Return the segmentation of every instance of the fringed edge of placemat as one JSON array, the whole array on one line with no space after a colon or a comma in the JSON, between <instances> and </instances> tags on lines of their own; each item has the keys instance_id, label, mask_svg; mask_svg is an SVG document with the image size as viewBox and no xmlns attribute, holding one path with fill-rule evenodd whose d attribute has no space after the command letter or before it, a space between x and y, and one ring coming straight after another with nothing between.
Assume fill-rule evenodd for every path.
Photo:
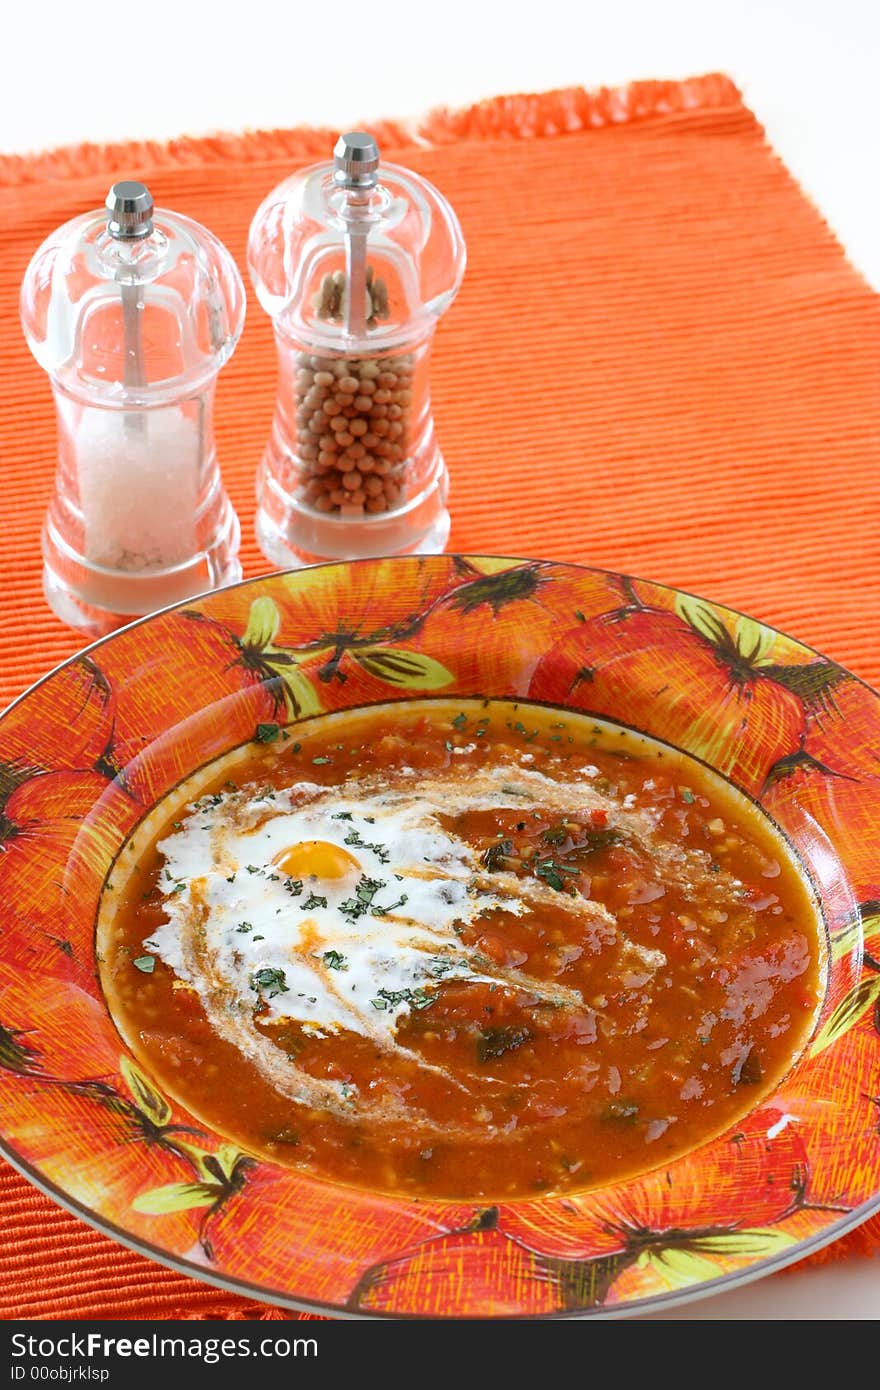
<instances>
[{"instance_id":1,"label":"fringed edge of placemat","mask_svg":"<svg viewBox=\"0 0 880 1390\"><path fill-rule=\"evenodd\" d=\"M742 95L732 80L722 73L714 73L678 81L641 80L622 86L589 91L581 87L495 97L458 110L440 108L413 122L383 121L368 123L380 146L395 149L473 141L543 138L638 121L742 105ZM139 141L104 144L79 144L30 155L0 154L0 186L9 188L46 181L63 181L116 171L125 167L176 168L233 164L255 160L318 160L326 157L339 132L328 128L297 128L180 138L165 142Z\"/></svg>"}]
</instances>

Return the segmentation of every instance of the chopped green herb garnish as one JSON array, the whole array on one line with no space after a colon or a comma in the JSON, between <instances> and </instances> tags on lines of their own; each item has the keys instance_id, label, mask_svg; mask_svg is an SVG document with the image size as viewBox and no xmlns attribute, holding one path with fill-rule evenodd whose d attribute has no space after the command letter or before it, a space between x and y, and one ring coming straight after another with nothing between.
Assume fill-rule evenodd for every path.
<instances>
[{"instance_id":1,"label":"chopped green herb garnish","mask_svg":"<svg viewBox=\"0 0 880 1390\"><path fill-rule=\"evenodd\" d=\"M262 873L262 867L249 864L246 867L246 872L251 875L258 874Z\"/></svg>"},{"instance_id":2,"label":"chopped green herb garnish","mask_svg":"<svg viewBox=\"0 0 880 1390\"><path fill-rule=\"evenodd\" d=\"M287 891L293 896L297 896L303 892L303 881L288 877L285 881L284 886L285 891Z\"/></svg>"},{"instance_id":3,"label":"chopped green herb garnish","mask_svg":"<svg viewBox=\"0 0 880 1390\"><path fill-rule=\"evenodd\" d=\"M569 837L569 833L564 825L560 824L544 831L542 837L546 842L557 846L563 844Z\"/></svg>"},{"instance_id":4,"label":"chopped green herb garnish","mask_svg":"<svg viewBox=\"0 0 880 1390\"><path fill-rule=\"evenodd\" d=\"M681 788L681 794L682 800L687 804L692 804L696 799L694 793L688 788Z\"/></svg>"},{"instance_id":5,"label":"chopped green herb garnish","mask_svg":"<svg viewBox=\"0 0 880 1390\"><path fill-rule=\"evenodd\" d=\"M235 929L239 933L245 933L253 931L253 924L247 921L241 921Z\"/></svg>"},{"instance_id":6,"label":"chopped green herb garnish","mask_svg":"<svg viewBox=\"0 0 880 1390\"><path fill-rule=\"evenodd\" d=\"M307 911L327 907L327 901L326 897L312 893L302 902L301 906L302 910Z\"/></svg>"},{"instance_id":7,"label":"chopped green herb garnish","mask_svg":"<svg viewBox=\"0 0 880 1390\"><path fill-rule=\"evenodd\" d=\"M267 744L276 741L279 737L281 733L281 727L276 723L260 723L256 725L255 740L260 743Z\"/></svg>"},{"instance_id":8,"label":"chopped green herb garnish","mask_svg":"<svg viewBox=\"0 0 880 1390\"><path fill-rule=\"evenodd\" d=\"M324 765L328 764L332 761L329 756L317 756L312 759L313 765Z\"/></svg>"},{"instance_id":9,"label":"chopped green herb garnish","mask_svg":"<svg viewBox=\"0 0 880 1390\"><path fill-rule=\"evenodd\" d=\"M340 903L339 910L352 921L365 914L371 906L376 893L386 886L385 882L362 876L355 889L355 896Z\"/></svg>"},{"instance_id":10,"label":"chopped green herb garnish","mask_svg":"<svg viewBox=\"0 0 880 1390\"><path fill-rule=\"evenodd\" d=\"M586 837L582 843L578 844L577 849L582 854L589 854L597 852L619 843L622 837L620 832L612 827L591 829L586 832Z\"/></svg>"},{"instance_id":11,"label":"chopped green herb garnish","mask_svg":"<svg viewBox=\"0 0 880 1390\"><path fill-rule=\"evenodd\" d=\"M385 864L389 862L390 858L389 852L384 845L364 842L356 828L352 828L345 836L344 843L371 851L376 855L381 863Z\"/></svg>"},{"instance_id":12,"label":"chopped green herb garnish","mask_svg":"<svg viewBox=\"0 0 880 1390\"><path fill-rule=\"evenodd\" d=\"M563 874L577 874L578 870L559 863L551 859L547 859L536 863L534 873L556 891L566 891L566 886L562 877Z\"/></svg>"},{"instance_id":13,"label":"chopped green herb garnish","mask_svg":"<svg viewBox=\"0 0 880 1390\"><path fill-rule=\"evenodd\" d=\"M584 614L581 610L577 609L575 611L575 616L578 621L584 624L587 620Z\"/></svg>"},{"instance_id":14,"label":"chopped green herb garnish","mask_svg":"<svg viewBox=\"0 0 880 1390\"><path fill-rule=\"evenodd\" d=\"M513 728L516 732L520 733L526 742L532 742L539 732L537 728L530 733L529 733L521 721L517 721L513 724Z\"/></svg>"},{"instance_id":15,"label":"chopped green herb garnish","mask_svg":"<svg viewBox=\"0 0 880 1390\"><path fill-rule=\"evenodd\" d=\"M151 955L145 955L133 959L133 965L141 972L147 974L153 973L155 966L155 957Z\"/></svg>"},{"instance_id":16,"label":"chopped green herb garnish","mask_svg":"<svg viewBox=\"0 0 880 1390\"><path fill-rule=\"evenodd\" d=\"M325 965L330 969L340 971L347 968L345 956L336 950L327 950L321 957Z\"/></svg>"},{"instance_id":17,"label":"chopped green herb garnish","mask_svg":"<svg viewBox=\"0 0 880 1390\"><path fill-rule=\"evenodd\" d=\"M352 813L348 811L340 811L331 815L331 819L336 819L348 821L352 821L353 817Z\"/></svg>"},{"instance_id":18,"label":"chopped green herb garnish","mask_svg":"<svg viewBox=\"0 0 880 1390\"><path fill-rule=\"evenodd\" d=\"M430 973L433 978L441 978L457 968L464 967L469 968L467 960L451 960L438 957L433 957L430 963Z\"/></svg>"},{"instance_id":19,"label":"chopped green herb garnish","mask_svg":"<svg viewBox=\"0 0 880 1390\"><path fill-rule=\"evenodd\" d=\"M488 871L493 872L502 867L501 861L513 853L513 842L508 839L504 839L499 842L488 847L482 856L481 861Z\"/></svg>"},{"instance_id":20,"label":"chopped green herb garnish","mask_svg":"<svg viewBox=\"0 0 880 1390\"><path fill-rule=\"evenodd\" d=\"M401 1003L405 1003L416 1009L425 1009L435 1002L436 995L430 993L420 987L395 991L382 988L378 992L378 997L371 1000L372 1006L380 1011L396 1007Z\"/></svg>"},{"instance_id":21,"label":"chopped green herb garnish","mask_svg":"<svg viewBox=\"0 0 880 1390\"><path fill-rule=\"evenodd\" d=\"M376 905L371 908L372 915L376 917L384 917L407 903L409 897L403 893L400 898L395 902L386 906L380 905Z\"/></svg>"},{"instance_id":22,"label":"chopped green herb garnish","mask_svg":"<svg viewBox=\"0 0 880 1390\"><path fill-rule=\"evenodd\" d=\"M467 723L467 717L464 713L460 713L451 721L453 727L460 730L464 728Z\"/></svg>"},{"instance_id":23,"label":"chopped green herb garnish","mask_svg":"<svg viewBox=\"0 0 880 1390\"><path fill-rule=\"evenodd\" d=\"M288 992L284 970L272 967L264 967L257 971L251 976L250 987L256 992L265 992L265 997L270 999L282 993Z\"/></svg>"}]
</instances>

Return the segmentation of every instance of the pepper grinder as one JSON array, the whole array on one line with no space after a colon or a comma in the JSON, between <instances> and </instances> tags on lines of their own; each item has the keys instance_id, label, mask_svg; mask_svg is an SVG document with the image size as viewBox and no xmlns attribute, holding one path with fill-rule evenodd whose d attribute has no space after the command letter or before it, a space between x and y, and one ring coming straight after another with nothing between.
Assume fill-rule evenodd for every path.
<instances>
[{"instance_id":1,"label":"pepper grinder","mask_svg":"<svg viewBox=\"0 0 880 1390\"><path fill-rule=\"evenodd\" d=\"M280 184L259 207L249 231L248 262L258 298L274 323L280 379L273 423L258 478L257 540L265 556L280 568L337 559L443 551L449 532L447 470L435 436L431 407L429 363L434 328L459 288L465 267L465 247L456 214L439 191L419 175L389 163L379 168L379 150L371 135L354 131L339 138L332 162L308 167Z\"/></svg>"},{"instance_id":2,"label":"pepper grinder","mask_svg":"<svg viewBox=\"0 0 880 1390\"><path fill-rule=\"evenodd\" d=\"M25 274L20 301L22 324L31 352L49 375L58 417L58 463L55 488L43 528L44 592L53 611L68 625L92 636L103 636L135 618L240 578L238 519L222 486L213 436L213 398L217 374L234 350L243 326L245 299L241 277L229 252L208 230L184 216L154 208L149 191L141 182L121 181L112 186L104 210L92 211L61 226L37 250Z\"/></svg>"}]
</instances>

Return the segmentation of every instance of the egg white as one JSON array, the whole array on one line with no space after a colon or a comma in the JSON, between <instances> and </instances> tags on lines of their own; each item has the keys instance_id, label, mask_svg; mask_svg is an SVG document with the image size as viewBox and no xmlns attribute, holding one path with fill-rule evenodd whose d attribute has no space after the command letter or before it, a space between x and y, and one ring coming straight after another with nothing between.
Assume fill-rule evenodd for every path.
<instances>
[{"instance_id":1,"label":"egg white","mask_svg":"<svg viewBox=\"0 0 880 1390\"><path fill-rule=\"evenodd\" d=\"M434 1070L424 1059L407 1051L396 1037L400 1020L411 1010L426 1006L439 983L450 980L492 981L528 991L533 996L578 1009L586 1007L580 991L498 966L459 939L462 929L492 910L518 915L551 903L559 911L559 894L537 877L487 872L477 851L441 822L466 809L582 810L609 804L586 780L564 787L530 768L496 767L417 781L400 768L398 782L367 776L332 788L305 781L274 792L252 786L208 796L193 804L158 847L165 861L160 877L166 920L145 944L188 986L196 990L215 1030L250 1058L279 1091L300 1102L351 1114L352 1088L306 1075L267 1036L266 1026L293 1020L314 1037L347 1032L370 1038L382 1049L406 1053L422 1067ZM580 916L593 953L614 950L651 974L666 962L663 954L636 947L619 931L614 917L601 904L566 896L565 910ZM275 861L285 851L312 841L328 842L354 856L359 867L343 880L307 876L292 882ZM365 910L352 911L365 880L370 883Z\"/></svg>"},{"instance_id":2,"label":"egg white","mask_svg":"<svg viewBox=\"0 0 880 1390\"><path fill-rule=\"evenodd\" d=\"M346 1030L388 1041L412 1002L395 996L426 988L440 979L469 978L474 975L453 929L501 902L495 895L468 893L476 864L473 849L432 824L425 804L409 796L404 804L373 795L354 800L311 784L299 784L269 801L252 801L242 815L242 797L225 793L219 805L191 811L176 832L159 844L165 860L161 881L169 921L152 936L151 947L180 978L201 988L187 944L196 917L203 932L202 956L216 978L253 1007L260 998L272 1019L294 1018L319 1035ZM344 879L289 878L273 861L288 848L316 840L339 846L358 861L361 870ZM368 880L370 898L364 910L341 910L343 904L356 905L359 881ZM263 989L255 980L265 970L282 971L284 976ZM509 912L522 910L518 900L503 903Z\"/></svg>"}]
</instances>

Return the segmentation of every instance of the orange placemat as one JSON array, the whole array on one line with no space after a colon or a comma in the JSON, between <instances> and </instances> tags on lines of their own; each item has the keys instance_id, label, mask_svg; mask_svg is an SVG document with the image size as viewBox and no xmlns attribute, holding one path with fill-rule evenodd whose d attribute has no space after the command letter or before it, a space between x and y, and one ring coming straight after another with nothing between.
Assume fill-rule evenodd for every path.
<instances>
[{"instance_id":1,"label":"orange placemat","mask_svg":"<svg viewBox=\"0 0 880 1390\"><path fill-rule=\"evenodd\" d=\"M579 90L506 98L429 118L418 130L388 124L376 131L385 157L408 163L438 184L461 214L470 263L461 296L439 331L433 377L437 425L452 477L453 549L584 561L693 589L785 628L874 683L880 683L876 517L880 514L880 304L777 158L730 80L716 74L682 83L647 83L591 95ZM335 131L292 131L151 145L69 150L37 158L0 157L0 615L0 704L76 649L78 640L47 612L40 590L39 531L53 472L54 422L48 385L22 343L16 312L17 290L30 253L54 225L101 202L114 176L144 177L158 202L208 223L243 264L248 221L266 192L295 166L329 156ZM0 1311L3 1317L290 1317L179 1276L119 1247L52 1204L5 1165L0 1165ZM252 299L243 341L218 386L218 445L226 483L243 520L245 574L266 570L252 536L253 479L272 411L275 371L271 327ZM814 1259L880 1247L878 1218Z\"/></svg>"}]
</instances>

